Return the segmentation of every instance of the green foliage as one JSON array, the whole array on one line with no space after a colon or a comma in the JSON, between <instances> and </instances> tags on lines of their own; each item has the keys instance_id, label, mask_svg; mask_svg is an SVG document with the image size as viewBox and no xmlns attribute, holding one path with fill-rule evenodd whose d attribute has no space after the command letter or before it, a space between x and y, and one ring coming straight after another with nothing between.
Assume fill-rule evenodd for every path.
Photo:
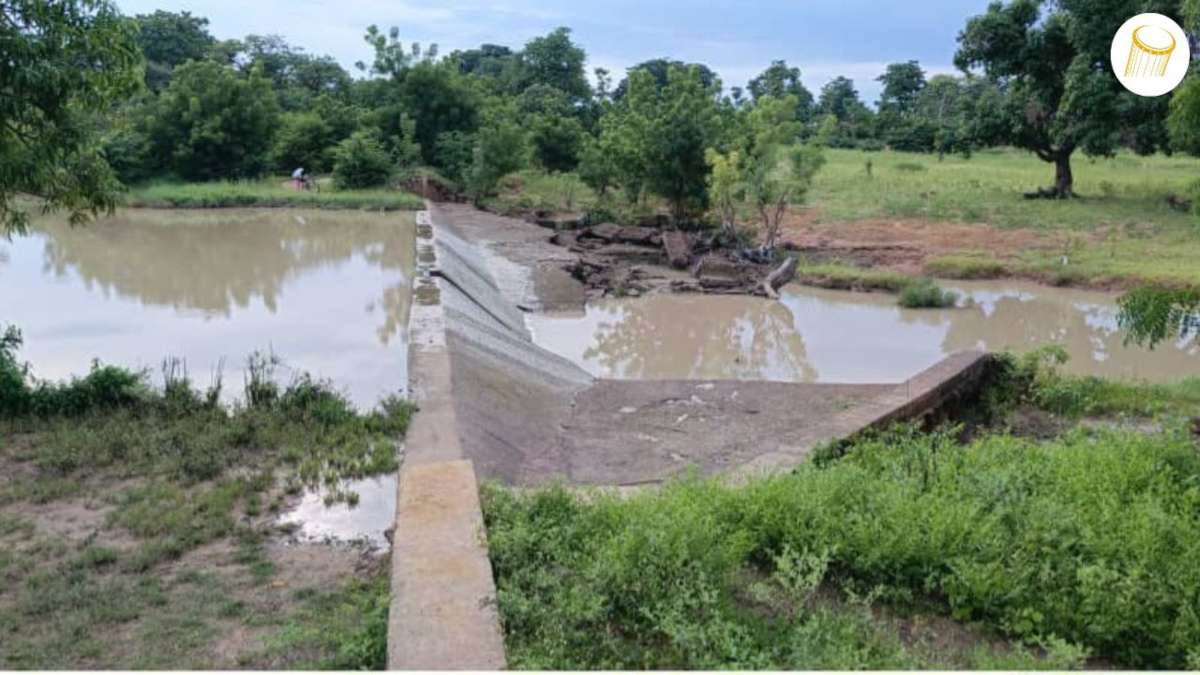
<instances>
[{"instance_id":1,"label":"green foliage","mask_svg":"<svg viewBox=\"0 0 1200 675\"><path fill-rule=\"evenodd\" d=\"M1165 144L1166 97L1140 97L1124 89L1108 70L1093 67L1109 59L1112 37L1125 19L1146 10L1140 1L1103 2L1083 0L1046 4L1030 0L1015 0L1006 4L993 2L986 13L970 19L959 39L961 47L954 60L961 69L980 68L1003 87L988 90L971 104L971 134L984 144L1009 144L1032 151L1043 160L1056 165L1056 180L1050 194L1061 199L1074 194L1071 155L1078 149L1090 155L1109 155L1123 144L1146 154Z\"/></svg>"},{"instance_id":2,"label":"green foliage","mask_svg":"<svg viewBox=\"0 0 1200 675\"><path fill-rule=\"evenodd\" d=\"M135 43L136 27L107 0L13 0L0 7L0 36L4 65L0 72L0 185L0 235L25 229L29 215L15 200L18 194L42 199L45 210L67 209L74 224L115 207L120 188L100 149L94 131L93 117L108 111L112 102L133 93L141 82L141 59Z\"/></svg>"},{"instance_id":3,"label":"green foliage","mask_svg":"<svg viewBox=\"0 0 1200 675\"><path fill-rule=\"evenodd\" d=\"M295 113L283 115L271 153L271 164L276 170L289 174L296 168L303 167L310 173L321 173L332 169L333 146L336 142L333 127L316 113Z\"/></svg>"},{"instance_id":4,"label":"green foliage","mask_svg":"<svg viewBox=\"0 0 1200 675\"><path fill-rule=\"evenodd\" d=\"M172 81L156 102L154 114L148 130L153 156L158 166L187 180L200 181L253 178L262 174L269 167L269 153L278 123L278 107L269 80L256 71L243 78L233 68L208 61L191 61L177 68Z\"/></svg>"},{"instance_id":5,"label":"green foliage","mask_svg":"<svg viewBox=\"0 0 1200 675\"><path fill-rule=\"evenodd\" d=\"M848 148L857 147L864 141L871 138L873 131L873 114L862 102L852 80L840 76L828 82L822 89L817 107L817 114L823 118L833 117L837 122L836 130L827 142L832 147Z\"/></svg>"},{"instance_id":6,"label":"green foliage","mask_svg":"<svg viewBox=\"0 0 1200 675\"><path fill-rule=\"evenodd\" d=\"M546 667L798 667L789 657L794 633L810 621L802 603L776 622L745 618L746 577L756 571L784 579L783 590L810 588L824 567L824 583L891 603L921 602L1036 643L1077 645L1120 666L1182 668L1200 634L1196 617L1200 577L1191 562L1200 550L1200 525L1195 512L1195 479L1200 466L1193 444L1182 434L1146 435L1131 431L1079 432L1053 442L1035 443L998 434L959 447L951 434L923 435L903 430L857 442L844 459L822 468L804 466L795 474L732 488L705 482L681 483L623 500L594 494L585 500L554 489L517 496L492 489L484 492L489 537L510 653L515 662ZM874 667L904 667L887 653L866 661ZM1053 650L1078 667L1082 650L1059 647Z\"/></svg>"},{"instance_id":7,"label":"green foliage","mask_svg":"<svg viewBox=\"0 0 1200 675\"><path fill-rule=\"evenodd\" d=\"M570 28L560 27L543 37L534 38L527 43L519 58L525 88L540 85L548 86L564 93L573 102L583 102L591 96L591 88L587 81L584 69L587 54L570 40Z\"/></svg>"},{"instance_id":8,"label":"green foliage","mask_svg":"<svg viewBox=\"0 0 1200 675\"><path fill-rule=\"evenodd\" d=\"M923 279L906 284L900 291L898 303L901 307L912 309L927 308L945 308L954 307L958 298L956 293L942 289L932 279Z\"/></svg>"},{"instance_id":9,"label":"green foliage","mask_svg":"<svg viewBox=\"0 0 1200 675\"><path fill-rule=\"evenodd\" d=\"M138 15L134 17L138 25L137 46L147 60L146 82L150 89L157 92L163 90L172 77L173 69L189 61L205 59L216 44L216 40L207 30L208 22L206 18L195 16L186 11L177 13L157 9L153 14Z\"/></svg>"},{"instance_id":10,"label":"green foliage","mask_svg":"<svg viewBox=\"0 0 1200 675\"><path fill-rule=\"evenodd\" d=\"M465 181L468 191L478 198L492 194L502 176L526 167L528 162L529 150L527 134L511 109L501 109L490 112L488 122L478 131L471 165Z\"/></svg>"},{"instance_id":11,"label":"green foliage","mask_svg":"<svg viewBox=\"0 0 1200 675\"><path fill-rule=\"evenodd\" d=\"M345 587L329 593L318 593L304 598L301 609L280 634L268 639L268 652L281 654L296 650L310 654L315 646L328 655L314 663L302 663L302 667L347 671L386 669L389 595L389 567L385 565L368 579L353 581Z\"/></svg>"},{"instance_id":12,"label":"green foliage","mask_svg":"<svg viewBox=\"0 0 1200 675\"><path fill-rule=\"evenodd\" d=\"M1147 286L1130 291L1118 300L1119 308L1118 320L1129 341L1154 347L1167 340L1184 340L1200 338L1200 288L1171 289L1155 286Z\"/></svg>"},{"instance_id":13,"label":"green foliage","mask_svg":"<svg viewBox=\"0 0 1200 675\"><path fill-rule=\"evenodd\" d=\"M800 68L789 67L785 61L774 61L767 69L748 83L748 89L755 104L760 98L767 97L777 100L790 96L794 97L797 103L795 120L806 123L812 116L814 103L813 96L802 83Z\"/></svg>"},{"instance_id":14,"label":"green foliage","mask_svg":"<svg viewBox=\"0 0 1200 675\"><path fill-rule=\"evenodd\" d=\"M393 160L379 140L377 134L367 130L362 130L355 133L337 145L334 154L333 176L337 189L350 190L372 188L386 185L396 172Z\"/></svg>"},{"instance_id":15,"label":"green foliage","mask_svg":"<svg viewBox=\"0 0 1200 675\"><path fill-rule=\"evenodd\" d=\"M622 186L635 193L644 188L669 201L675 221L680 221L706 205L707 198L705 150L714 146L721 124L717 98L719 83L706 85L703 71L694 67L688 69L672 66L667 69L665 83L659 84L652 72L641 68L633 70L629 76L628 93L601 122L600 146L612 159L620 172Z\"/></svg>"}]
</instances>

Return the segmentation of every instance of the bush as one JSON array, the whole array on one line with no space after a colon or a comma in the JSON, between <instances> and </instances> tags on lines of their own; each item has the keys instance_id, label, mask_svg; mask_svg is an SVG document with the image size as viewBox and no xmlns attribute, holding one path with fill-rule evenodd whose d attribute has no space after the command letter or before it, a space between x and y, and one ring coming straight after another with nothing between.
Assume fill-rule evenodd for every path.
<instances>
[{"instance_id":1,"label":"bush","mask_svg":"<svg viewBox=\"0 0 1200 675\"><path fill-rule=\"evenodd\" d=\"M957 299L956 293L942 289L929 279L923 279L906 284L900 291L898 303L901 307L913 309L920 308L947 308L955 306Z\"/></svg>"},{"instance_id":2,"label":"bush","mask_svg":"<svg viewBox=\"0 0 1200 675\"><path fill-rule=\"evenodd\" d=\"M369 131L358 131L337 145L334 153L335 159L333 173L335 184L338 189L364 189L386 185L395 172L392 159L375 134Z\"/></svg>"},{"instance_id":3,"label":"bush","mask_svg":"<svg viewBox=\"0 0 1200 675\"><path fill-rule=\"evenodd\" d=\"M1186 433L1145 434L1130 430L1080 431L1052 442L1036 443L1004 435L987 436L967 446L956 444L954 430L931 435L904 429L854 443L845 457L822 468L806 464L795 473L734 488L707 481L680 482L632 498L577 496L555 489L516 494L489 487L484 493L485 519L512 664L542 668L765 667L913 667L901 655L862 634L829 633L817 623L806 594L818 584L895 605L939 608L959 620L980 622L1018 639L1051 646L1063 666L1079 666L1083 651L1122 666L1180 669L1195 659L1200 637L1200 514L1196 502L1200 457ZM793 599L785 612L754 611L764 577L776 593ZM805 635L824 647L816 660Z\"/></svg>"},{"instance_id":4,"label":"bush","mask_svg":"<svg viewBox=\"0 0 1200 675\"><path fill-rule=\"evenodd\" d=\"M913 162L901 162L896 164L894 168L898 171L913 173L926 171L926 167L921 164Z\"/></svg>"},{"instance_id":5,"label":"bush","mask_svg":"<svg viewBox=\"0 0 1200 675\"><path fill-rule=\"evenodd\" d=\"M273 165L280 171L290 174L295 169L301 167L312 173L319 173L329 170L332 164L333 147L335 142L333 127L315 113L297 113L284 116L271 153Z\"/></svg>"}]
</instances>

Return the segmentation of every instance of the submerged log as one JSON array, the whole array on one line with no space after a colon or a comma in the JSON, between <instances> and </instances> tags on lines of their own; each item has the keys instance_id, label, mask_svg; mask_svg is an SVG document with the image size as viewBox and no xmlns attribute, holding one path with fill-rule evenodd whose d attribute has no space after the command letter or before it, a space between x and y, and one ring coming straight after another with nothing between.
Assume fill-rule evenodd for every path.
<instances>
[{"instance_id":1,"label":"submerged log","mask_svg":"<svg viewBox=\"0 0 1200 675\"><path fill-rule=\"evenodd\" d=\"M768 275L761 284L763 292L769 297L773 299L779 299L778 289L794 279L797 271L798 265L797 259L793 257L789 257L782 264Z\"/></svg>"}]
</instances>

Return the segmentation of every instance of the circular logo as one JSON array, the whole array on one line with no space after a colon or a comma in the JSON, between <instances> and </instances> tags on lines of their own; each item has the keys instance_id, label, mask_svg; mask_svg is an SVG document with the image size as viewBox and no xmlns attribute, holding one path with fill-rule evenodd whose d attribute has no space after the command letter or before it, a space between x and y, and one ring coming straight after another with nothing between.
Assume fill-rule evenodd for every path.
<instances>
[{"instance_id":1,"label":"circular logo","mask_svg":"<svg viewBox=\"0 0 1200 675\"><path fill-rule=\"evenodd\" d=\"M1156 13L1145 13L1134 17L1123 24L1114 37L1111 49L1111 60L1114 73L1122 85L1135 94L1146 97L1155 97L1168 93L1177 87L1188 71L1190 56L1189 44L1182 28L1170 18Z\"/></svg>"}]
</instances>

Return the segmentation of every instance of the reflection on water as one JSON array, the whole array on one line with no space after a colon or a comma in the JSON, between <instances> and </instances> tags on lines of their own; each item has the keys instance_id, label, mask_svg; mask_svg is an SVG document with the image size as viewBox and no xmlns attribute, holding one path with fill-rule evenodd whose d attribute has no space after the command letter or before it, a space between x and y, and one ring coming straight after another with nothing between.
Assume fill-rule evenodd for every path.
<instances>
[{"instance_id":1,"label":"reflection on water","mask_svg":"<svg viewBox=\"0 0 1200 675\"><path fill-rule=\"evenodd\" d=\"M407 381L405 340L415 256L412 215L270 210L221 210L213 211L132 211L76 229L51 219L34 223L29 235L0 243L0 305L0 322L20 325L27 342L22 352L39 377L56 379L86 372L91 360L156 370L164 356L184 357L197 384L206 385L210 372L225 358L226 393L237 393L243 381L241 366L249 352L270 347L291 368L330 378L362 406L371 406L380 395L404 388Z\"/></svg>"},{"instance_id":2,"label":"reflection on water","mask_svg":"<svg viewBox=\"0 0 1200 675\"><path fill-rule=\"evenodd\" d=\"M1115 295L1006 282L952 282L945 285L961 294L963 307L947 310L905 310L895 305L895 295L840 292L794 286L786 288L781 302L734 296L660 296L592 303L583 315L530 315L529 325L538 343L572 360L601 377L661 379L704 378L857 383L902 381L957 350L970 349L1026 351L1048 343L1062 344L1071 354L1068 371L1131 379L1167 381L1200 374L1200 347L1193 343L1166 344L1154 351L1124 344L1116 319Z\"/></svg>"},{"instance_id":3,"label":"reflection on water","mask_svg":"<svg viewBox=\"0 0 1200 675\"><path fill-rule=\"evenodd\" d=\"M385 532L395 524L397 489L397 475L390 475L349 482L344 488L358 495L359 501L354 507L341 503L326 507L323 494L319 491L307 493L295 507L280 517L279 523L297 525L299 539L308 542L321 542L327 540L346 542L364 542L375 548L385 548L387 544Z\"/></svg>"}]
</instances>

